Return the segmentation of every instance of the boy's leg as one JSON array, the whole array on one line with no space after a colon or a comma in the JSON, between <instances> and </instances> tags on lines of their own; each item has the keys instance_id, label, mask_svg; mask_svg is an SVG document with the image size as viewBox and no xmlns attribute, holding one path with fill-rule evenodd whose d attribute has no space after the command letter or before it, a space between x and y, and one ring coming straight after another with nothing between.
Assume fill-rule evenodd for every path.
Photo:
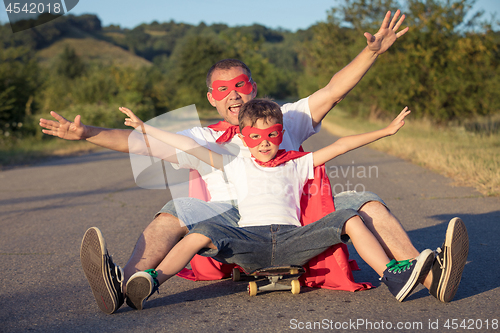
<instances>
[{"instance_id":1,"label":"boy's leg","mask_svg":"<svg viewBox=\"0 0 500 333\"><path fill-rule=\"evenodd\" d=\"M222 223L227 223L236 226L239 219L239 212L231 205L227 203L208 203L204 201L192 198L180 198L173 201L168 202L157 214L155 218L142 233L137 242L130 258L124 268L124 286L132 275L137 272L156 268L178 241L183 238L196 223L200 222L203 217L216 216L212 219Z\"/></svg>"},{"instance_id":2,"label":"boy's leg","mask_svg":"<svg viewBox=\"0 0 500 333\"><path fill-rule=\"evenodd\" d=\"M124 287L129 279L136 272L157 267L179 240L188 233L188 229L177 217L167 213L159 213L151 223L146 228L140 236L135 246L130 258L124 268Z\"/></svg>"},{"instance_id":3,"label":"boy's leg","mask_svg":"<svg viewBox=\"0 0 500 333\"><path fill-rule=\"evenodd\" d=\"M335 205L337 209L353 209L358 211L362 217L366 225L378 240L383 247L390 259L403 260L406 258L416 258L419 254L399 221L389 210L381 198L375 194L370 192L357 193L355 192L344 192L335 196ZM465 263L468 250L468 238L466 228L461 220L452 219L449 224L445 237L444 247L447 253L452 253L446 261L441 262L435 261L433 268L422 283L430 292L434 296L442 302L447 302L451 300L449 292L446 296L440 296L435 290L456 290L458 286ZM453 279L441 278L447 276L455 276Z\"/></svg>"},{"instance_id":4,"label":"boy's leg","mask_svg":"<svg viewBox=\"0 0 500 333\"><path fill-rule=\"evenodd\" d=\"M198 251L204 248L216 249L209 238L201 234L193 233L186 236L173 247L157 267L156 270L141 271L133 274L127 283L127 304L134 309L142 310L144 301L157 290L159 286L165 282L184 268Z\"/></svg>"},{"instance_id":5,"label":"boy's leg","mask_svg":"<svg viewBox=\"0 0 500 333\"><path fill-rule=\"evenodd\" d=\"M359 216L354 216L345 223L343 233L348 235L358 253L364 261L378 273L382 280L397 299L399 301L403 301L425 277L428 273L434 260L434 256L431 250L426 250L416 257L416 260L406 260L403 264L395 260L390 260L382 246L377 239L367 227Z\"/></svg>"},{"instance_id":6,"label":"boy's leg","mask_svg":"<svg viewBox=\"0 0 500 333\"><path fill-rule=\"evenodd\" d=\"M357 252L360 256L370 267L376 271L379 276L382 276L387 264L391 261L384 250L381 245L369 229L368 229L359 216L354 216L345 222L342 234L344 235L348 235Z\"/></svg>"}]
</instances>

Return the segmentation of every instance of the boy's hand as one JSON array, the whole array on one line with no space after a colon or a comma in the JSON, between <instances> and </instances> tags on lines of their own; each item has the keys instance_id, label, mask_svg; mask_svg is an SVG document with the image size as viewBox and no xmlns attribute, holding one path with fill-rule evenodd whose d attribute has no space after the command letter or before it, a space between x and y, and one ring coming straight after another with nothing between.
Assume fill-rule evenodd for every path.
<instances>
[{"instance_id":1,"label":"boy's hand","mask_svg":"<svg viewBox=\"0 0 500 333\"><path fill-rule=\"evenodd\" d=\"M393 135L397 133L400 128L405 124L404 119L404 118L412 111L407 108L409 107L405 107L401 112L391 123L386 129L388 130L389 135Z\"/></svg>"},{"instance_id":2,"label":"boy's hand","mask_svg":"<svg viewBox=\"0 0 500 333\"><path fill-rule=\"evenodd\" d=\"M79 115L76 116L74 122L69 121L65 118L53 111L49 112L57 121L49 120L41 118L39 122L39 126L43 127L42 132L46 134L58 137L63 139L70 140L85 140L85 126L81 122L81 116Z\"/></svg>"},{"instance_id":3,"label":"boy's hand","mask_svg":"<svg viewBox=\"0 0 500 333\"><path fill-rule=\"evenodd\" d=\"M143 121L136 116L130 109L124 107L120 107L119 110L123 113L129 117L130 118L126 118L124 123L126 126L130 126L136 128L140 127L143 125Z\"/></svg>"},{"instance_id":4,"label":"boy's hand","mask_svg":"<svg viewBox=\"0 0 500 333\"><path fill-rule=\"evenodd\" d=\"M402 15L398 21L398 18L401 12L398 9L391 21L391 11L387 12L382 24L379 30L375 35L371 35L371 34L367 32L363 33L367 40L368 48L375 53L379 55L385 52L397 39L405 34L409 29L408 27L398 32L398 30L402 24L405 18L405 15Z\"/></svg>"}]
</instances>

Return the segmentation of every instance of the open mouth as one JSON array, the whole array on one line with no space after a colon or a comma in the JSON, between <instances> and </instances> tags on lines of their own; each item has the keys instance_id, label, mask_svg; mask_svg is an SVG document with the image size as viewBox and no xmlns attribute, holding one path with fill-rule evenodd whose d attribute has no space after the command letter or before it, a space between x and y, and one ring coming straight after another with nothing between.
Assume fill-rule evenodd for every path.
<instances>
[{"instance_id":1,"label":"open mouth","mask_svg":"<svg viewBox=\"0 0 500 333\"><path fill-rule=\"evenodd\" d=\"M238 114L242 105L241 103L237 103L239 104L234 104L230 106L228 107L230 108L228 108L230 112Z\"/></svg>"}]
</instances>

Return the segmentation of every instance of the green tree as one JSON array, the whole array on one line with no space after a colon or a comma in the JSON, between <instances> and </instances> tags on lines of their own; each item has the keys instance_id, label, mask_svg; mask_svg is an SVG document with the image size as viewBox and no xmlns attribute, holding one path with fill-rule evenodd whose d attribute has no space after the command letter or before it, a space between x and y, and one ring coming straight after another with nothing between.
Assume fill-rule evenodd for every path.
<instances>
[{"instance_id":1,"label":"green tree","mask_svg":"<svg viewBox=\"0 0 500 333\"><path fill-rule=\"evenodd\" d=\"M39 85L39 68L30 51L23 47L12 47L5 49L0 49L0 140L3 139L15 138L32 131L33 129L26 125L35 110L34 98L36 90Z\"/></svg>"},{"instance_id":2,"label":"green tree","mask_svg":"<svg viewBox=\"0 0 500 333\"><path fill-rule=\"evenodd\" d=\"M408 105L414 112L414 116L429 118L441 123L469 118L478 115L491 114L500 110L500 100L496 92L500 87L498 75L499 67L499 44L497 35L491 29L491 24L481 24L478 20L483 13L475 13L471 21L466 21L474 2L470 0L408 0L406 10L407 18L404 23L410 26L410 31L377 60L376 69L370 71L343 104L358 112L378 116L397 111L400 106ZM311 45L303 55L307 62L306 75L317 75L319 81L324 81L323 72L333 73L340 69L339 58L344 65L361 50L365 42L362 36L364 31L376 31L384 14L372 9L379 7L385 8L389 5L395 6L395 1L385 0L347 0L339 11L333 11L328 22L317 26L316 33ZM311 90L314 86L314 79L305 80L302 89ZM342 28L343 22L349 23L351 28ZM343 29L345 33L339 33Z\"/></svg>"},{"instance_id":3,"label":"green tree","mask_svg":"<svg viewBox=\"0 0 500 333\"><path fill-rule=\"evenodd\" d=\"M74 49L67 45L66 45L63 51L60 55L55 67L57 74L65 77L69 79L74 79L80 76L84 73L85 69L85 65L80 58L76 53Z\"/></svg>"}]
</instances>

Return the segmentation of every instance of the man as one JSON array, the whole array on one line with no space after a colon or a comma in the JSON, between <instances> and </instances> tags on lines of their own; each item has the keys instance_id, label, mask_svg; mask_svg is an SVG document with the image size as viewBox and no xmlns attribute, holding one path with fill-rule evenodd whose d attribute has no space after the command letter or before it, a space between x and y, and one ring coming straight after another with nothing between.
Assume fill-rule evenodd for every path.
<instances>
[{"instance_id":1,"label":"man","mask_svg":"<svg viewBox=\"0 0 500 333\"><path fill-rule=\"evenodd\" d=\"M179 220L173 210L171 202L167 204L145 230L139 239L129 260L124 268L122 277L120 268L115 266L107 254L102 236L98 231L93 231L82 243L82 249L92 241L97 244L96 251L102 256L100 266L102 271L88 279L101 310L107 313L113 313L122 305L124 296L120 285L125 285L134 273L157 267L177 242L189 232L186 221ZM305 139L319 130L320 124L325 115L352 90L373 64L379 55L385 52L396 40L407 32L408 28L398 31L404 20L404 15L398 20L400 14L399 9L391 20L391 12L387 13L380 29L375 35L365 33L368 45L350 64L334 75L327 85L310 96L291 106L301 110L296 114L309 116L309 123L294 122L292 116L288 123L297 128L308 126L307 130L296 132L299 137L289 136L289 143L295 151ZM402 226L377 195L369 193L358 195L350 193L342 193L335 197L336 209L352 208L359 212L365 223L383 247L389 258L399 260L418 257L419 253L412 244ZM232 125L238 125L238 111L243 104L257 96L257 84L251 80L250 70L243 65L213 68L207 76L208 93L207 98L226 122ZM438 259L432 270L423 283L435 297L444 302L450 301L454 296L465 262L464 251L452 251L452 245L461 244L462 248L468 248L467 236L462 223L455 220L449 227L443 251L438 254ZM86 140L100 146L123 152L130 152L135 149L127 144L131 130L121 130L100 128L83 125L78 115L72 123L55 113L51 112L57 121L41 119L40 126L44 127L43 133L70 140ZM138 284L134 291L128 287L127 293L141 294L145 298L150 295L154 288L154 283L150 280L149 285ZM247 75L251 87L250 91L239 89L239 81L232 82L242 75ZM164 157L170 162L178 163L178 156L171 151L159 157ZM238 219L238 213L236 209L230 212L231 219ZM98 298L109 298L108 304L100 304ZM220 88L229 90L228 95L220 94ZM286 133L294 133L293 129L287 129ZM223 134L220 130L216 139ZM215 82L223 84L214 87Z\"/></svg>"}]
</instances>

